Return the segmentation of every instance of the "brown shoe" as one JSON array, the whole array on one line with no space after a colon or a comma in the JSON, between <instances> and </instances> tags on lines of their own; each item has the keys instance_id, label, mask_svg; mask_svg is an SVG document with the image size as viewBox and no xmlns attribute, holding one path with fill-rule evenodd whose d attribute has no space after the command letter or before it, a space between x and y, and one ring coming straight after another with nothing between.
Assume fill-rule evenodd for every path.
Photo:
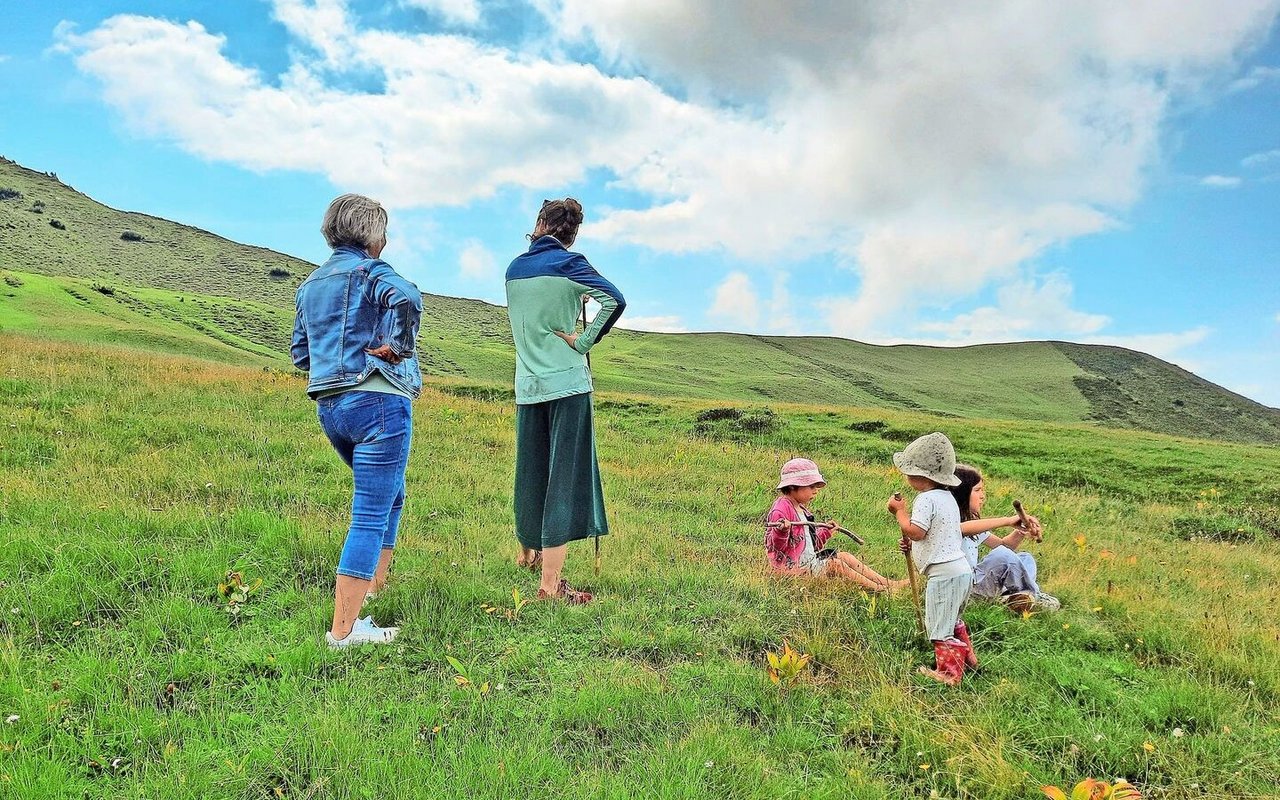
<instances>
[{"instance_id":1,"label":"brown shoe","mask_svg":"<svg viewBox=\"0 0 1280 800\"><path fill-rule=\"evenodd\" d=\"M532 573L540 570L542 562L542 551L534 551L533 557L526 558L523 553L517 558L516 563L518 567L529 569Z\"/></svg>"},{"instance_id":2,"label":"brown shoe","mask_svg":"<svg viewBox=\"0 0 1280 800\"><path fill-rule=\"evenodd\" d=\"M1036 600L1035 596L1032 592L1026 591L1006 595L1000 598L1000 602L1015 613L1020 614L1026 612L1035 610Z\"/></svg>"},{"instance_id":3,"label":"brown shoe","mask_svg":"<svg viewBox=\"0 0 1280 800\"><path fill-rule=\"evenodd\" d=\"M593 595L588 592L576 590L569 585L566 580L561 580L555 594L548 593L540 587L536 598L540 600L551 599L559 599L570 605L584 605L593 601Z\"/></svg>"}]
</instances>

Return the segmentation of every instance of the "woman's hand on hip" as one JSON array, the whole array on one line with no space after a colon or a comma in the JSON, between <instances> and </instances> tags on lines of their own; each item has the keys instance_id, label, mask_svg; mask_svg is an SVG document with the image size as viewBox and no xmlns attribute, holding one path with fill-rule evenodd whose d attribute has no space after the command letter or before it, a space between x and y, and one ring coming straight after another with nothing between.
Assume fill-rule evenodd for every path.
<instances>
[{"instance_id":1,"label":"woman's hand on hip","mask_svg":"<svg viewBox=\"0 0 1280 800\"><path fill-rule=\"evenodd\" d=\"M567 345L576 350L576 343L578 336L577 332L572 334L552 330L552 332L563 340Z\"/></svg>"},{"instance_id":2,"label":"woman's hand on hip","mask_svg":"<svg viewBox=\"0 0 1280 800\"><path fill-rule=\"evenodd\" d=\"M370 355L385 361L392 365L397 365L404 359L395 353L386 343L376 348L366 348L365 352Z\"/></svg>"}]
</instances>

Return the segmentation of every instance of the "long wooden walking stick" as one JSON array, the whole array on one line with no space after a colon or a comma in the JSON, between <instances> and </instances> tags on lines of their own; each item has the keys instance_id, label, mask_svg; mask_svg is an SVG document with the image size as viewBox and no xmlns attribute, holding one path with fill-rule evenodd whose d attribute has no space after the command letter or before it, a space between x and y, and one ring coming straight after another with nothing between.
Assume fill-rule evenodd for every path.
<instances>
[{"instance_id":1,"label":"long wooden walking stick","mask_svg":"<svg viewBox=\"0 0 1280 800\"><path fill-rule=\"evenodd\" d=\"M594 573L595 577L599 577L601 569L601 555L599 534L598 531L594 537L595 558L594 556ZM584 333L587 326L587 301L585 295L582 299L582 310L581 319ZM590 373L590 353L586 353L586 363Z\"/></svg>"},{"instance_id":2,"label":"long wooden walking stick","mask_svg":"<svg viewBox=\"0 0 1280 800\"><path fill-rule=\"evenodd\" d=\"M919 631L924 639L928 640L928 634L924 620L920 593L918 573L910 552L904 552L908 578L912 595L914 609ZM895 492L893 496L895 500L901 500L903 495L899 492Z\"/></svg>"}]
</instances>

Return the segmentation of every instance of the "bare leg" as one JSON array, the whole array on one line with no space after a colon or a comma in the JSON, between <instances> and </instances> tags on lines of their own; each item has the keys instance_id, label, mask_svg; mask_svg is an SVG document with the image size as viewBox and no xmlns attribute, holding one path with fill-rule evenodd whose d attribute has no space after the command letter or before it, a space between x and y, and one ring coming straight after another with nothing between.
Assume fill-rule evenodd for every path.
<instances>
[{"instance_id":1,"label":"bare leg","mask_svg":"<svg viewBox=\"0 0 1280 800\"><path fill-rule=\"evenodd\" d=\"M349 635L363 603L365 595L372 581L338 574L335 586L335 606L330 632L334 638L340 640Z\"/></svg>"},{"instance_id":2,"label":"bare leg","mask_svg":"<svg viewBox=\"0 0 1280 800\"><path fill-rule=\"evenodd\" d=\"M542 567L540 587L545 593L553 595L558 593L562 570L567 552L567 544L555 547L545 548L542 552Z\"/></svg>"},{"instance_id":3,"label":"bare leg","mask_svg":"<svg viewBox=\"0 0 1280 800\"><path fill-rule=\"evenodd\" d=\"M522 546L520 555L517 559L516 563L518 567L533 568L536 564L541 551L531 548L527 548Z\"/></svg>"},{"instance_id":4,"label":"bare leg","mask_svg":"<svg viewBox=\"0 0 1280 800\"><path fill-rule=\"evenodd\" d=\"M368 590L372 592L380 592L386 585L393 554L394 554L394 548L382 548L374 578Z\"/></svg>"},{"instance_id":5,"label":"bare leg","mask_svg":"<svg viewBox=\"0 0 1280 800\"><path fill-rule=\"evenodd\" d=\"M851 579L860 586L875 591L894 591L908 584L908 580L894 581L881 575L851 554L846 552L839 552L828 569L833 574L839 574Z\"/></svg>"}]
</instances>

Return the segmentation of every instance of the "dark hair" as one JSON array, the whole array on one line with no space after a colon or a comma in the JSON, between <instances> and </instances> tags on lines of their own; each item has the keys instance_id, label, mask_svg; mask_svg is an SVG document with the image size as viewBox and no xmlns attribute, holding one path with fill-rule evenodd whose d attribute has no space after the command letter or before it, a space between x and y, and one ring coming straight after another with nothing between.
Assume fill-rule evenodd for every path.
<instances>
[{"instance_id":1,"label":"dark hair","mask_svg":"<svg viewBox=\"0 0 1280 800\"><path fill-rule=\"evenodd\" d=\"M544 200L535 225L535 232L541 227L544 235L552 235L568 248L576 238L577 232L584 218L582 206L576 199L566 198L562 200ZM529 234L528 238L533 239L535 234Z\"/></svg>"},{"instance_id":2,"label":"dark hair","mask_svg":"<svg viewBox=\"0 0 1280 800\"><path fill-rule=\"evenodd\" d=\"M978 514L973 511L970 506L971 497L973 488L982 481L982 475L976 468L965 464L957 464L954 471L955 476L960 480L959 485L947 488L954 497L959 508L962 522L979 518Z\"/></svg>"}]
</instances>

